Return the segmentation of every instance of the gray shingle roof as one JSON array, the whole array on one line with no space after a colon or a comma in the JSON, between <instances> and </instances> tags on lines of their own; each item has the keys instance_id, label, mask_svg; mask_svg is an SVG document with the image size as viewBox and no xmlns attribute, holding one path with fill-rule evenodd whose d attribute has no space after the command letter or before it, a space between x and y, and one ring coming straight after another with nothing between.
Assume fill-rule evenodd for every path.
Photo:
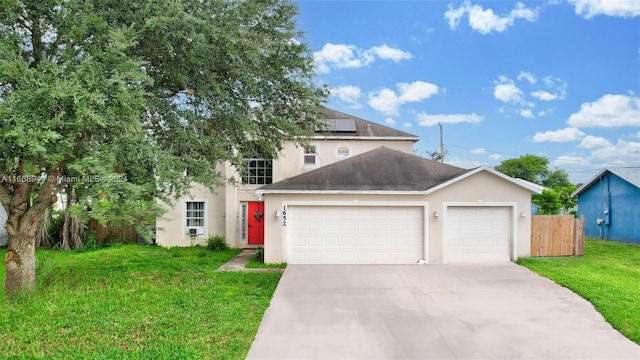
<instances>
[{"instance_id":1,"label":"gray shingle roof","mask_svg":"<svg viewBox=\"0 0 640 360\"><path fill-rule=\"evenodd\" d=\"M316 137L361 138L384 138L403 139L416 141L420 139L418 136L411 134L385 126L351 115L327 108L323 108L321 111L321 115L320 120L343 119L354 119L356 127L356 132L316 132Z\"/></svg>"},{"instance_id":2,"label":"gray shingle roof","mask_svg":"<svg viewBox=\"0 0 640 360\"><path fill-rule=\"evenodd\" d=\"M464 173L468 170L430 160L385 147L381 147L371 151L283 180L279 182L261 187L259 190L269 191L273 190L296 191L312 190L317 191L423 191L443 183Z\"/></svg>"}]
</instances>

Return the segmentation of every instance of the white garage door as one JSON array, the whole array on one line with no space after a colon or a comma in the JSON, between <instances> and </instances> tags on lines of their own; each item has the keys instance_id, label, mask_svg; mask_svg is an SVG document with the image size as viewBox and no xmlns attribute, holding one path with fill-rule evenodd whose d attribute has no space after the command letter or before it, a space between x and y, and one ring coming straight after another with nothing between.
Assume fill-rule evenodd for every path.
<instances>
[{"instance_id":1,"label":"white garage door","mask_svg":"<svg viewBox=\"0 0 640 360\"><path fill-rule=\"evenodd\" d=\"M445 261L452 263L469 262L473 263L490 262L510 262L511 224L511 207L447 207L447 213L446 248Z\"/></svg>"},{"instance_id":2,"label":"white garage door","mask_svg":"<svg viewBox=\"0 0 640 360\"><path fill-rule=\"evenodd\" d=\"M289 206L287 210L287 239L286 244L287 262L294 264L412 264L423 258L423 207L334 206Z\"/></svg>"}]
</instances>

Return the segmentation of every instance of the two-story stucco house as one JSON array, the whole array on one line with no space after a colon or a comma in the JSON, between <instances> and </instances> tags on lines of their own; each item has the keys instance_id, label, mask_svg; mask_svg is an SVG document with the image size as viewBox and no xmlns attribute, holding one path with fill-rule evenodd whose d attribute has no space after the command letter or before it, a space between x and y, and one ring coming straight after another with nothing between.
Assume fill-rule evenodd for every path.
<instances>
[{"instance_id":1,"label":"two-story stucco house","mask_svg":"<svg viewBox=\"0 0 640 360\"><path fill-rule=\"evenodd\" d=\"M180 199L157 224L156 242L162 246L185 246L204 243L210 235L223 235L230 247L265 247L265 262L312 263L382 263L403 264L414 263L491 262L510 261L530 255L530 198L532 193L541 193L536 187L509 177L485 166L466 169L436 162L413 155L413 145L418 140L416 136L340 112L326 109L325 129L315 132L308 145L303 147L287 141L277 159L246 159L243 175L227 164L221 170L223 176L236 176L238 184L222 186L216 193L195 185L189 197Z\"/></svg>"},{"instance_id":2,"label":"two-story stucco house","mask_svg":"<svg viewBox=\"0 0 640 360\"><path fill-rule=\"evenodd\" d=\"M222 235L231 247L251 247L264 246L264 222L253 215L264 212L264 201L255 193L258 188L358 155L383 146L410 154L413 154L413 144L420 139L413 135L372 122L333 110L324 109L326 127L315 132L307 147L302 147L292 142L286 142L278 159L246 159L245 174L238 173L236 169L228 164L220 166L222 177L236 177L236 185L226 185L213 192L202 186L194 185L190 196L179 199L157 223L156 243L162 246L188 246L198 244L205 244L208 236Z\"/></svg>"}]
</instances>

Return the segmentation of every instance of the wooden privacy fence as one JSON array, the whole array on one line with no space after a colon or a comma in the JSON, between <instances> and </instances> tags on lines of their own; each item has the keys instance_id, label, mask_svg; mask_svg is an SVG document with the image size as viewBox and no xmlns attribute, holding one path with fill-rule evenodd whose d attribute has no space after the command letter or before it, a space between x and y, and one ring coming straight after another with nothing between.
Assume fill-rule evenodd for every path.
<instances>
[{"instance_id":1,"label":"wooden privacy fence","mask_svg":"<svg viewBox=\"0 0 640 360\"><path fill-rule=\"evenodd\" d=\"M114 224L104 225L100 224L95 220L91 219L87 224L86 232L94 235L99 243L109 242L128 243L137 243L137 233L134 227L135 226L123 224Z\"/></svg>"},{"instance_id":2,"label":"wooden privacy fence","mask_svg":"<svg viewBox=\"0 0 640 360\"><path fill-rule=\"evenodd\" d=\"M535 215L531 217L531 256L535 257L550 256L580 256L584 255L584 216L578 219L571 215Z\"/></svg>"}]
</instances>

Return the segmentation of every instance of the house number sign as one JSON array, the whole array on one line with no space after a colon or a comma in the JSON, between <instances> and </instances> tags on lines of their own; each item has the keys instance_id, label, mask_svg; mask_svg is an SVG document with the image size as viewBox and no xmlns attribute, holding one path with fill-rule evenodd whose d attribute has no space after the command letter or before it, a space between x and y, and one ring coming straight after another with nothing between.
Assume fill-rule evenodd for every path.
<instances>
[{"instance_id":1,"label":"house number sign","mask_svg":"<svg viewBox=\"0 0 640 360\"><path fill-rule=\"evenodd\" d=\"M282 215L283 219L283 226L286 226L287 220L287 215L286 206L283 206L283 211Z\"/></svg>"}]
</instances>

